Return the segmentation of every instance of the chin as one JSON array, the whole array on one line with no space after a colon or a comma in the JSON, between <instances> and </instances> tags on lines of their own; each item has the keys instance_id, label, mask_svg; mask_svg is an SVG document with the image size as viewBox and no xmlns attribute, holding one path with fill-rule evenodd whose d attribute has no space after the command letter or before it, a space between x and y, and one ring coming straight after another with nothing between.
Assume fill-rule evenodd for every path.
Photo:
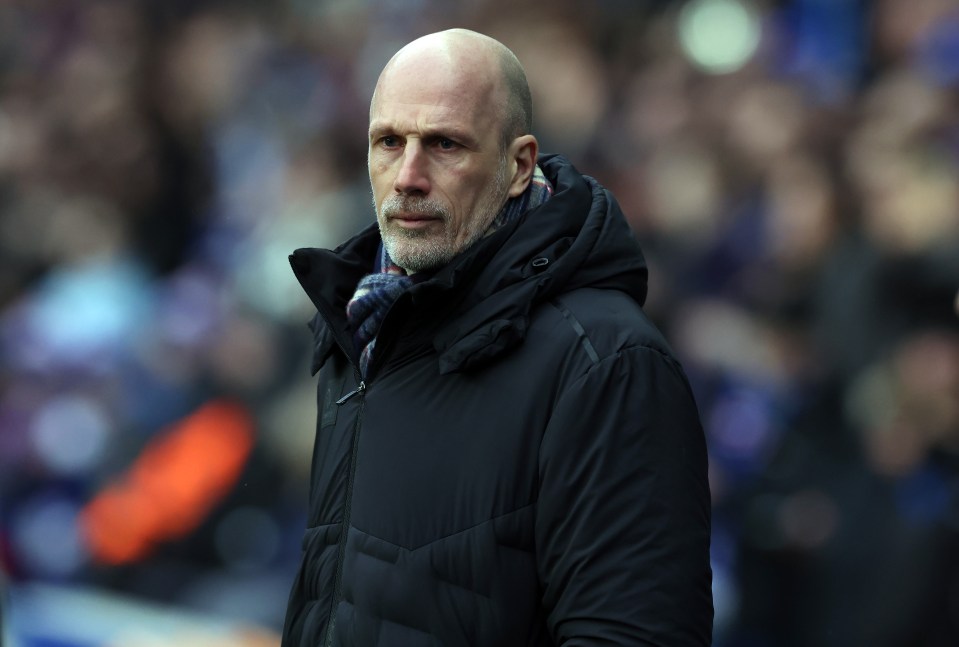
<instances>
[{"instance_id":1,"label":"chin","mask_svg":"<svg viewBox=\"0 0 959 647\"><path fill-rule=\"evenodd\" d=\"M421 271L439 268L449 262L456 255L449 247L437 241L431 241L423 239L413 239L402 237L384 241L388 254L395 264L412 274Z\"/></svg>"}]
</instances>

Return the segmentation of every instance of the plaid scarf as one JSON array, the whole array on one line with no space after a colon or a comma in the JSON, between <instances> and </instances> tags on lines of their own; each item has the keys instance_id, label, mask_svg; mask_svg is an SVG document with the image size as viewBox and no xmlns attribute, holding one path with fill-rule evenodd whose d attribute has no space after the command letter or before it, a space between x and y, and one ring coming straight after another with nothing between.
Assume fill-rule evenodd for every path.
<instances>
[{"instance_id":1,"label":"plaid scarf","mask_svg":"<svg viewBox=\"0 0 959 647\"><path fill-rule=\"evenodd\" d=\"M381 241L374 265L374 271L360 280L354 293L346 308L348 320L353 331L353 341L359 356L361 375L365 379L375 345L378 330L390 307L401 295L419 280L426 278L426 274L409 275L392 261ZM527 189L521 195L509 199L494 219L484 235L488 236L495 231L546 201L553 193L553 188L537 164Z\"/></svg>"}]
</instances>

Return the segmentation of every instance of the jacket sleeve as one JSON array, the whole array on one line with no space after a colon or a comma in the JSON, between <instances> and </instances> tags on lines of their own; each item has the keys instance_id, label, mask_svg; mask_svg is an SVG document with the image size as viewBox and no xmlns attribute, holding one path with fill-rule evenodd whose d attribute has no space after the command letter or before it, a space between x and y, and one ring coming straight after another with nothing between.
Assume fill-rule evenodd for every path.
<instances>
[{"instance_id":1,"label":"jacket sleeve","mask_svg":"<svg viewBox=\"0 0 959 647\"><path fill-rule=\"evenodd\" d=\"M696 407L683 371L675 361L653 348L628 348L599 361L561 396L543 436L539 460L540 487L536 523L537 564L550 631L557 642L563 646L590 645L702 646L711 643L712 619L711 573L709 560L710 506L705 443Z\"/></svg>"}]
</instances>

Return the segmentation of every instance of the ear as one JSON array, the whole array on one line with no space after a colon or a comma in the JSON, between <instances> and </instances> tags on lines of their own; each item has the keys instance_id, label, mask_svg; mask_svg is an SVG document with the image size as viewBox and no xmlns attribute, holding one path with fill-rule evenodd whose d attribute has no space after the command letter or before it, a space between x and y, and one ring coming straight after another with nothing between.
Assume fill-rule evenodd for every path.
<instances>
[{"instance_id":1,"label":"ear","mask_svg":"<svg viewBox=\"0 0 959 647\"><path fill-rule=\"evenodd\" d=\"M534 172L538 151L538 143L533 135L527 134L516 138L511 142L507 153L512 171L512 176L507 195L511 198L521 195L525 191Z\"/></svg>"}]
</instances>

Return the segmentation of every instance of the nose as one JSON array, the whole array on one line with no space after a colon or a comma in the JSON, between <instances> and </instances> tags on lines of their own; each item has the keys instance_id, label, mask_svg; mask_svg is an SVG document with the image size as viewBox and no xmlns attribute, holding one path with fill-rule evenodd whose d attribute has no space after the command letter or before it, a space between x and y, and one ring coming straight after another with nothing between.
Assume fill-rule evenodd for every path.
<instances>
[{"instance_id":1,"label":"nose","mask_svg":"<svg viewBox=\"0 0 959 647\"><path fill-rule=\"evenodd\" d=\"M427 168L428 161L425 152L416 140L408 140L404 147L402 156L399 161L399 167L394 180L394 190L399 193L408 194L414 193L426 195L430 192L430 183Z\"/></svg>"}]
</instances>

